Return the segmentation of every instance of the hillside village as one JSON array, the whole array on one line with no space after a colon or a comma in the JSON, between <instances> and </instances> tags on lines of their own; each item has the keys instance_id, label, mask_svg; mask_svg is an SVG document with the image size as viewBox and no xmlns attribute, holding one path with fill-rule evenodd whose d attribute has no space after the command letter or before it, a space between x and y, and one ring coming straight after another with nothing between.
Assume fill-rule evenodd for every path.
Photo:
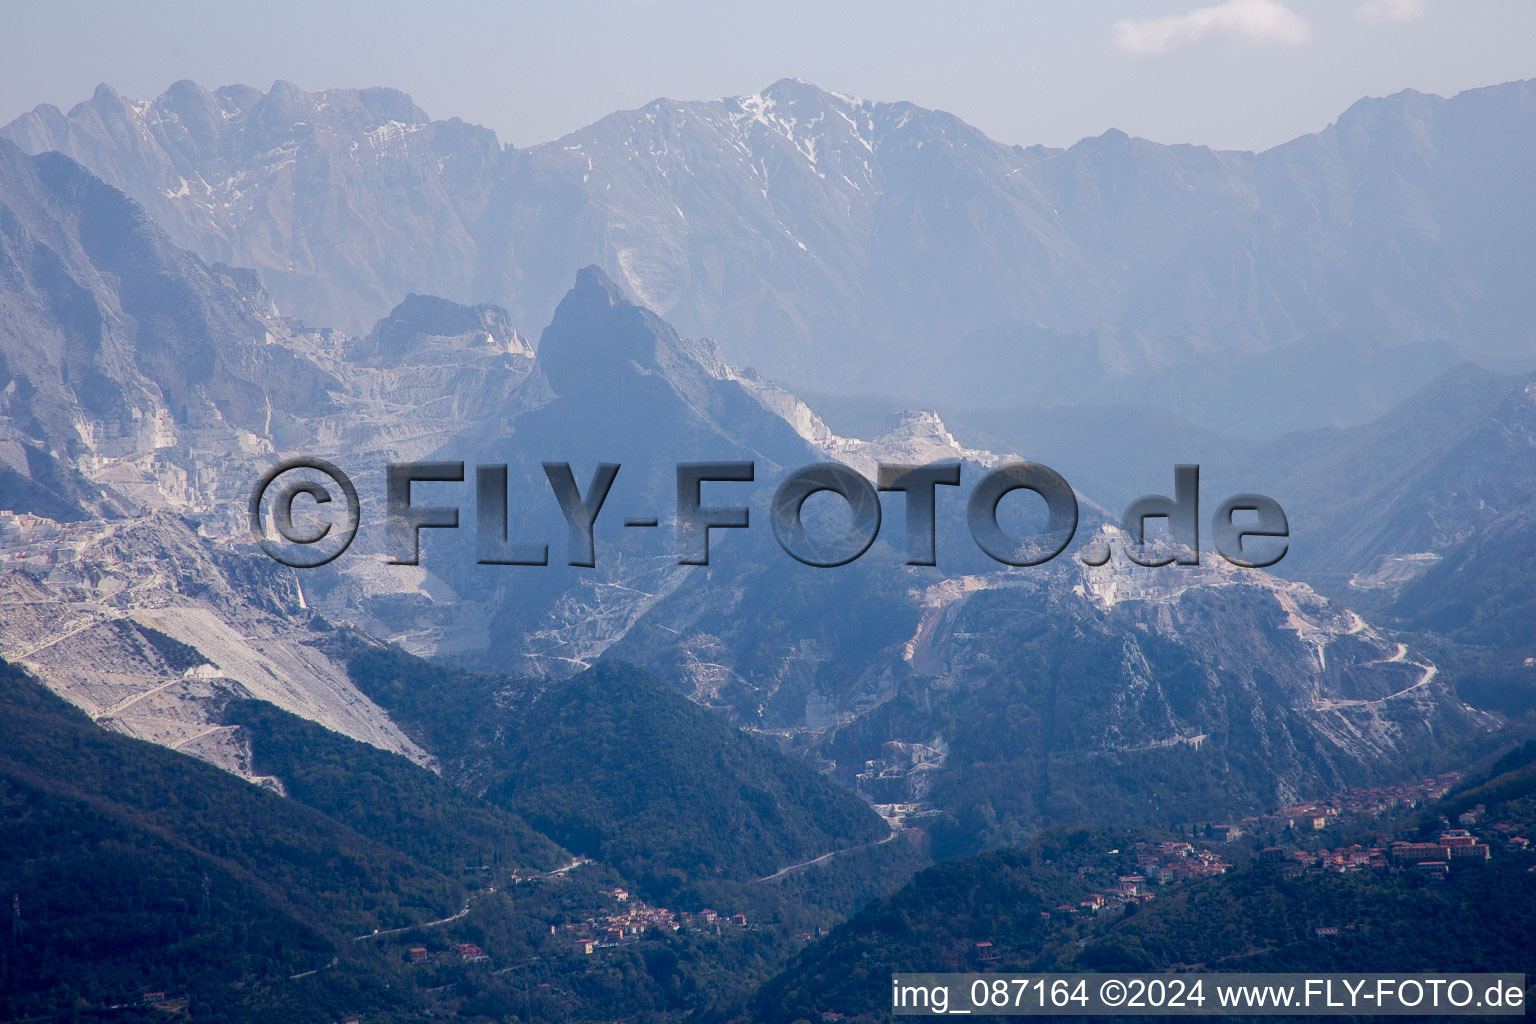
<instances>
[{"instance_id":1,"label":"hillside village","mask_svg":"<svg viewBox=\"0 0 1536 1024\"><path fill-rule=\"evenodd\" d=\"M1320 850L1288 850L1277 846L1264 848L1259 855L1260 862L1279 864L1286 875L1296 875L1312 872L1347 872L1367 870L1397 871L1410 870L1433 877L1443 877L1456 865L1474 865L1491 860L1493 845L1482 841L1465 829L1444 830L1434 842L1382 841L1375 845L1352 844L1344 847ZM1510 834L1501 844L1510 852L1523 852L1528 846L1528 839Z\"/></svg>"},{"instance_id":2,"label":"hillside village","mask_svg":"<svg viewBox=\"0 0 1536 1024\"><path fill-rule=\"evenodd\" d=\"M1293 830L1321 830L1345 816L1372 817L1390 812L1411 809L1444 796L1460 781L1461 773L1452 771L1410 783L1370 788L1353 787L1319 800L1281 808L1269 814L1244 818L1236 825L1216 826L1224 832L1219 838L1230 840L1244 834Z\"/></svg>"},{"instance_id":3,"label":"hillside village","mask_svg":"<svg viewBox=\"0 0 1536 1024\"><path fill-rule=\"evenodd\" d=\"M726 927L748 927L745 914L722 915L711 909L704 909L696 913L678 912L662 907L651 906L619 886L603 891L617 906L611 913L593 915L581 921L567 923L561 929L572 942L574 951L579 954L588 955L638 939L653 929L665 934L678 931L684 926L717 932ZM551 934L556 934L556 927L551 924Z\"/></svg>"}]
</instances>

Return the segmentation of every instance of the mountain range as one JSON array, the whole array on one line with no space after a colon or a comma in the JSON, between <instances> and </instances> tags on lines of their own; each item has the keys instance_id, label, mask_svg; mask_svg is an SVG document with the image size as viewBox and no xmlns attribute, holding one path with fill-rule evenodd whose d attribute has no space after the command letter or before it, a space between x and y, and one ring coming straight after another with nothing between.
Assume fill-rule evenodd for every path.
<instances>
[{"instance_id":1,"label":"mountain range","mask_svg":"<svg viewBox=\"0 0 1536 1024\"><path fill-rule=\"evenodd\" d=\"M0 795L28 827L0 882L56 902L34 929L15 1016L130 996L136 975L199 988L236 1019L258 1019L263 999L320 1021L356 1008L505 1017L518 1002L508 972L541 962L585 1014L625 995L660 1020L764 992L795 992L863 951L894 914L928 915L927 886L986 874L1021 909L1020 944L1043 936L1033 886L1056 870L1028 845L1057 826L1181 829L1465 765L1526 730L1536 707L1532 530L1531 141L1532 83L1359 102L1324 131L1257 155L1158 145L1112 133L1063 150L1004 146L942 111L849 98L788 79L748 98L648 105L524 151L462 121L433 122L399 91L175 86L153 102L126 101L106 86L67 114L44 106L0 130L0 723ZM884 494L880 536L854 564L816 569L783 551L767 515L776 487L797 467L833 462L874 480L879 465L955 462L962 486L937 488L937 566L909 564L901 495ZM1141 493L1172 493L1174 463L1200 462L1202 518L1230 493L1272 494L1289 513L1289 555L1272 570L1238 568L1205 545L1201 565L1135 565L1119 511ZM294 454L330 460L354 479L363 508L355 544L331 565L297 572L266 557L250 535L249 490L267 468ZM1049 565L1007 567L973 543L965 499L987 473L1027 456L1055 463L1076 486L1076 539ZM459 528L422 530L418 564L400 563L385 524L387 463L463 462L465 479L417 484L411 501L459 508ZM630 894L714 924L586 962L568 938ZM748 508L748 528L710 531L708 565L681 560L677 463L751 462L751 478L705 482L704 503ZM545 564L481 564L476 469L505 466L508 541L546 548ZM493 950L499 974L412 976L380 946L452 935ZM581 486L602 463L616 466L587 566L552 489L561 462ZM120 849L175 890L162 899L91 867ZM118 935L83 998L68 979L86 931ZM1005 530L1036 530L1042 518L1020 495L997 507ZM804 504L812 534L844 523L820 494ZM961 860L895 894L927 859ZM822 945L815 934L886 896ZM53 896L72 872L88 878L68 901ZM81 839L54 856L46 838L63 830ZM243 955L221 962L209 944L240 942ZM176 954L153 971L140 946ZM722 931L716 910L755 922Z\"/></svg>"},{"instance_id":2,"label":"mountain range","mask_svg":"<svg viewBox=\"0 0 1536 1024\"><path fill-rule=\"evenodd\" d=\"M1371 418L1462 357L1524 367L1531 351L1532 302L1522 269L1531 265L1532 82L1511 83L1442 98L1412 92L1358 102L1324 130L1258 154L1155 144L1112 131L1064 150L1003 145L945 112L851 98L785 79L754 95L699 103L660 100L527 150L501 146L490 132L456 120L434 121L395 90L207 89L181 81L155 100L126 100L106 85L67 114L45 104L0 131L27 152L61 151L140 201L176 242L208 260L255 268L281 308L310 322L360 333L412 291L504 306L524 332L547 324L576 269L594 263L686 334L717 338L727 359L793 385L836 394L888 394L980 408L1105 399L1173 410L1201 424L1248 436Z\"/></svg>"},{"instance_id":3,"label":"mountain range","mask_svg":"<svg viewBox=\"0 0 1536 1024\"><path fill-rule=\"evenodd\" d=\"M799 565L761 528L714 540L710 566L681 565L666 532L629 532L614 517L598 523L596 568L561 565L563 521L544 476L549 458L621 465L608 501L626 512L668 513L675 500L674 462L749 459L756 474L739 499L762 510L779 478L797 466L833 458L873 475L875 463L958 459L969 482L1008 457L962 446L935 417L908 416L871 442L839 436L786 390L728 364L712 342L687 340L594 267L582 270L534 349L499 310L413 294L361 338L283 318L246 276L216 273L174 249L132 201L98 183L79 207L44 206L32 221L119 240L116 249L59 246L72 316L126 321L129 308L153 324L185 307L189 289L228 320L196 319L206 370L188 380L181 335L140 334L121 344L135 361L103 364L148 396L141 414L162 426L116 441L111 414L81 402L76 414L94 428L72 438L63 418L14 420L31 447L75 453L69 469L119 503L46 538L52 569L8 574L9 586L37 615L7 618L5 652L104 722L252 774L245 736L214 713L231 694L257 697L431 765L434 758L356 687L327 641L329 622L349 623L421 655L541 680L532 693L604 658L645 666L737 724L788 744L881 804L921 815L961 850L1112 804L1133 818L1179 819L1201 806L1249 812L1318 790L1390 775L1485 733L1494 722L1458 700L1433 659L1293 580L1220 569L1143 569L1119 559L1097 569L1068 556L1037 570L1005 569L965 542L958 502L940 507L941 568L907 567L889 530L857 566L831 571ZM473 530L428 531L419 567L386 564L382 462L407 457L508 465L509 533L548 543L553 566L477 565ZM277 452L304 451L353 467L366 510L356 546L341 562L299 576L252 554L241 492ZM78 391L66 316L35 298L61 325L13 347L38 365L62 367L46 383L62 405ZM155 287L116 272L108 257L122 249L160 254ZM19 171L46 182L48 169L93 180L65 157L15 157ZM1081 536L1113 538L1113 516L1085 497ZM967 781L973 772L1008 783L997 794ZM169 660L152 643L162 634L180 646ZM1001 732L981 708L1008 709ZM1150 800L1131 780L1156 781Z\"/></svg>"}]
</instances>

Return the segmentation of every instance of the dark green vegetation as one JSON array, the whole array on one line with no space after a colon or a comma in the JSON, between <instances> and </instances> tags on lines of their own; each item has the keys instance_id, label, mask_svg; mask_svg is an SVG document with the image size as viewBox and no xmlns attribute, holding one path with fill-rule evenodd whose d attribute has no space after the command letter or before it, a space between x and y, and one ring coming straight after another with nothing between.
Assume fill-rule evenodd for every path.
<instances>
[{"instance_id":1,"label":"dark green vegetation","mask_svg":"<svg viewBox=\"0 0 1536 1024\"><path fill-rule=\"evenodd\" d=\"M351 672L357 686L392 713L416 740L443 759L448 775L483 790L490 801L516 811L567 848L608 863L650 896L693 904L717 896L709 882L747 882L823 854L873 843L888 833L885 825L861 800L759 740L742 732L637 668L606 664L551 687L516 712L505 698L516 683L430 665L397 652L369 648L352 659Z\"/></svg>"},{"instance_id":2,"label":"dark green vegetation","mask_svg":"<svg viewBox=\"0 0 1536 1024\"><path fill-rule=\"evenodd\" d=\"M889 830L862 801L635 669L603 665L547 692L523 715L520 730L508 743L508 776L490 791L571 848L614 865L646 888L664 895L696 879L750 880L831 851L877 841Z\"/></svg>"},{"instance_id":3,"label":"dark green vegetation","mask_svg":"<svg viewBox=\"0 0 1536 1024\"><path fill-rule=\"evenodd\" d=\"M1536 854L1496 848L1491 862L1455 864L1446 880L1431 880L1411 870L1289 874L1278 864L1249 859L1219 877L1158 887L1153 902L1091 916L1057 910L1135 870L1132 841L1167 838L1153 833L1083 828L1050 830L1032 845L948 862L923 870L901 891L869 906L800 955L792 967L763 987L736 1015L775 1023L817 1018L818 1011L833 1010L864 1020L888 1020L889 977L896 971L1158 971L1182 968L1221 972L1401 972L1502 971L1531 974L1536 964ZM1405 834L1432 835L1463 811L1481 807L1480 819L1526 829L1536 824L1536 743L1525 743L1441 799L1402 818ZM1240 844L1219 849L1240 863L1252 854ZM976 943L986 941L998 959L979 960ZM1337 935L1318 936L1319 927L1337 928Z\"/></svg>"},{"instance_id":4,"label":"dark green vegetation","mask_svg":"<svg viewBox=\"0 0 1536 1024\"><path fill-rule=\"evenodd\" d=\"M671 1017L726 999L737 1001L782 966L801 940L909 877L922 860L905 841L879 843L885 826L856 799L645 676L620 668L596 671L544 695L497 766L493 799L479 798L418 766L256 701L234 700L223 717L250 739L253 772L277 779L287 796L250 784L195 759L104 730L20 672L0 662L0 795L8 828L0 860L0 888L21 898L21 923L15 935L0 935L0 1020L72 1011L83 1018L156 1019L144 993L186 996L197 1019L329 1021L360 1013L374 1020L413 1020L447 1009L468 1020L595 1018L621 1006L641 1021ZM675 890L674 910L707 903L726 914L745 913L752 926L653 932L591 955L576 954L565 926L613 912L612 886ZM395 652L375 651L376 682L388 666L422 714L444 695L432 685L489 686L492 678L434 668ZM628 876L601 865L516 881L569 861L568 853L509 809L515 804L538 810L545 828L592 842L592 851L633 867L662 866L669 872ZM484 741L504 735L504 724L460 701L442 702L437 737L462 729ZM836 849L848 850L824 864L760 883L755 875ZM640 778L616 796L592 783L620 787L629 762L604 753L644 750ZM490 960L465 964L450 946L476 942ZM412 944L428 948L429 963L410 966L404 952ZM466 744L466 760L484 759L487 747ZM732 844L746 841L762 847L754 860ZM686 814L664 813L670 799L684 801ZM802 823L842 824L838 835ZM531 757L557 767L534 772ZM582 781L560 788L559 772Z\"/></svg>"},{"instance_id":5,"label":"dark green vegetation","mask_svg":"<svg viewBox=\"0 0 1536 1024\"><path fill-rule=\"evenodd\" d=\"M1309 874L1287 879L1271 865L1253 864L1217 877L1159 892L1158 898L1131 915L1107 910L1105 919L1040 916L1057 905L1067 883L1066 869L1109 856L1104 833L1077 830L1050 834L1035 846L952 862L925 870L902 892L863 911L810 950L755 997L751 1013L762 1020L788 1022L826 1009L883 1020L892 972L966 970L1029 971L1158 971L1181 967L1212 971L1493 971L1530 972L1536 941L1536 858L1524 855L1455 870L1444 883L1409 873ZM975 958L977 941L992 942L1001 959L984 963ZM1313 930L1326 925L1341 929L1337 936L1319 938Z\"/></svg>"},{"instance_id":6,"label":"dark green vegetation","mask_svg":"<svg viewBox=\"0 0 1536 1024\"><path fill-rule=\"evenodd\" d=\"M1296 571L1435 653L1438 676L1387 640L1335 629L1324 657L1262 580L1147 602L1079 600L1072 577L1010 572L949 606L924 589L941 576L904 565L896 521L856 570L827 575L788 560L763 528L722 540L706 586L653 587L651 542L631 533L603 576L561 565L517 580L480 569L469 528L426 542L450 589L490 612L459 657L538 681L465 673L358 646L356 677L444 766L441 778L255 703L205 704L251 742L253 767L279 780L269 794L102 732L19 683L5 738L6 875L26 915L0 962L11 1010L86 1013L146 990L188 991L197 1017L523 1017L676 1016L731 999L779 969L799 941L906 879L920 858L854 799L767 742L736 731L653 678L617 665L549 685L596 650L647 667L746 727L786 736L887 803L921 798L941 857L1024 845L1053 823L1180 824L1443 765L1490 728L1449 692L1507 712L1531 707L1532 570L1530 381L1460 370L1373 425L1285 439L1206 478L1206 495L1274 490L1296 517ZM890 108L858 127L839 98L782 82L773 100L858 137L824 137L826 159L884 150L857 202L819 190L837 182L773 154L775 215L687 166L741 126L784 148L734 114L697 138L673 137L688 187L659 211L779 240L741 264L695 246L689 266L748 269L703 283L650 263L688 332L732 321L849 356L845 369L976 402L1060 400L1063 374L1099 398L1166 399L1211 426L1254 434L1388 404L1458 354L1447 336L1524 359L1530 239L1517 218L1467 216L1463 180L1528 200L1501 140L1529 136L1530 84L1444 105L1412 99L1366 105L1325 137L1372 141L1376 159L1339 164L1313 141L1238 163L1164 151L1114 133L1063 153L1003 151L944 116ZM138 608L191 600L238 630L254 609L329 636L324 622L295 620L291 573L191 530L263 446L202 433L220 420L287 451L351 437L364 452L398 439L403 408L454 408L440 427L473 463L511 460L513 492L547 494L540 456L560 450L624 463L611 508L667 508L676 483L654 457L754 459L754 507L787 468L824 457L780 396L728 371L712 342L686 340L592 266L560 304L530 371L506 312L414 295L348 353L361 363L341 372L307 331L272 315L253 272L204 265L176 249L140 207L57 152L29 158L0 141L0 391L4 391L4 505L73 519L138 506L85 484L62 454L99 468L93 436L120 438L129 419L199 427L155 460L186 470L188 521L135 525L144 538L26 580L28 608L95 590ZM237 150L284 155L288 130L302 143L296 180L332 266L304 285L270 262L282 301L302 292L328 320L339 266L364 249L438 253L445 277L403 265L375 277L348 319L417 287L453 293L490 266L462 245L559 227L566 213L650 209L638 192L587 205L564 150L504 156L483 132L444 124L411 140L409 167L360 142L380 125L425 122L403 95L374 90L309 99L290 86L209 95L183 82L157 120L105 90L82 112L96 124L199 124ZM878 977L890 948L962 964L979 931L1013 962L1145 966L1177 957L1307 959L1306 922L1327 911L1372 941L1395 915L1433 932L1456 885L1420 891L1414 878L1298 879L1246 873L1172 893L1132 921L1051 916L1050 905L1127 869L1126 834L1086 831L944 867L808 956L833 990ZM366 209L331 186L440 197L436 145L460 183L479 181L501 198L415 234L447 245L358 246L357 224L320 210ZM1394 212L1406 209L1448 257L1419 283L1479 279L1495 298L1469 320L1464 294L1420 288L1403 300L1350 275L1380 261L1288 258L1419 246ZM123 618L52 645L71 670L137 654L169 683L204 654ZM1242 338L1202 298L1240 267L1290 263L1318 276L1251 292L1282 300ZM541 324L575 266L613 253L516 245L541 265L489 267L491 278L519 278L517 324ZM744 913L751 926L638 938L611 926L618 884L674 909ZM463 607L370 584L352 594L385 636L443 624ZM902 265L862 266L868 236L777 251L789 206L813 243L833 224L927 225L875 240ZM1159 225L1201 225L1205 270L1141 265ZM993 573L948 495L939 545L946 573ZM1119 322L1112 363L1141 347L1146 365L1107 383L1097 337L1079 333L1085 309ZM1166 467L1225 444L1176 422L1155 476L1120 497L1167 488ZM128 182L191 243L209 237L155 175ZM94 586L115 560L176 565L163 590ZM1526 765L1512 764L1456 796L1461 810L1529 791ZM256 180L263 165L212 167L213 149L180 150L198 131L162 141L216 181ZM1086 290L1009 286L1010 234L1047 259L1013 284L1076 278ZM1402 179L1390 173L1405 127L1446 152ZM1098 202L1127 167L1152 183L1128 218ZM923 416L903 421L880 450L921 452L945 434ZM1134 419L1129 444L1105 444L1103 416L1087 415L1078 434L1120 461L1157 421ZM633 161L623 116L589 135L586 152ZM996 420L997 448L1039 454L1027 417ZM956 205L926 191L944 163L980 189ZM1160 315L1140 300L1178 278L1197 304ZM1034 214L978 236L965 218L987 206ZM1305 228L1295 239L1250 231L1259 179L1265 216ZM1520 879L1501 881L1514 910L1486 924L1524 938ZM102 169L124 165L73 128L58 139ZM562 844L603 864L513 881L563 861ZM759 265L817 270L822 284L778 276L766 294ZM1365 950L1397 964L1422 953L1415 937ZM614 942L599 954L574 953L570 924ZM1221 344L1184 366L1190 325ZM1027 306L989 304L970 284L990 281ZM1341 198L1315 225L1312 182ZM508 207L502 184L549 179ZM827 313L867 292L858 323ZM71 121L54 115L26 133L34 142ZM405 943L423 943L429 963L404 967ZM453 956L454 940L478 942L487 958ZM1433 184L1427 206L1391 191ZM806 379L810 348L780 364ZM785 989L809 1014L819 989ZM241 204L286 219L291 203ZM1080 247L1112 222L1133 230ZM934 130L961 146L924 146Z\"/></svg>"},{"instance_id":7,"label":"dark green vegetation","mask_svg":"<svg viewBox=\"0 0 1536 1024\"><path fill-rule=\"evenodd\" d=\"M1162 969L1177 963L1218 971L1504 971L1529 973L1536 944L1536 875L1531 874L1532 857L1524 856L1455 869L1443 883L1405 872L1346 875L1304 875L1289 880L1264 864L1206 881L1097 931L1095 941L1074 958L1070 948L1058 947L1047 952L1058 964L1099 964L1105 969ZM1313 931L1320 926L1339 927L1339 936L1320 939Z\"/></svg>"},{"instance_id":8,"label":"dark green vegetation","mask_svg":"<svg viewBox=\"0 0 1536 1024\"><path fill-rule=\"evenodd\" d=\"M1495 760L1488 769L1459 786L1417 816L1417 832L1429 835L1444 822L1456 820L1462 813L1483 808L1482 815L1485 819L1492 815L1513 825L1528 837L1536 827L1536 740L1529 740Z\"/></svg>"},{"instance_id":9,"label":"dark green vegetation","mask_svg":"<svg viewBox=\"0 0 1536 1024\"><path fill-rule=\"evenodd\" d=\"M316 811L177 753L103 730L15 669L0 663L0 789L5 805L6 839L0 850L0 884L21 902L21 932L7 941L5 994L0 1014L8 1018L67 1008L80 998L93 1006L138 1000L144 991L196 991L199 999L230 1013L282 996L287 976L323 966L357 933L443 916L463 904L465 885Z\"/></svg>"},{"instance_id":10,"label":"dark green vegetation","mask_svg":"<svg viewBox=\"0 0 1536 1024\"><path fill-rule=\"evenodd\" d=\"M715 960L687 968L688 1010L740 996L755 982L779 968L805 935L832 926L870 899L899 887L925 859L903 840L886 841L888 828L860 799L634 667L608 663L537 693L529 681L446 668L391 649L359 644L349 654L353 682L392 715L418 743L438 756L447 778L518 814L569 850L601 861L650 902L678 910L744 913L752 924L751 934L714 950ZM824 863L761 882L775 871L842 850Z\"/></svg>"},{"instance_id":11,"label":"dark green vegetation","mask_svg":"<svg viewBox=\"0 0 1536 1024\"><path fill-rule=\"evenodd\" d=\"M816 1020L821 1009L850 1013L875 1012L888 998L891 973L900 970L970 970L980 966L972 959L976 941L988 941L1013 949L1042 948L1052 931L1039 914L1065 900L1075 901L1085 887L1076 874L1079 867L1112 870L1128 858L1106 854L1110 849L1129 850L1133 835L1122 830L1087 829L1051 834L1029 848L1006 850L936 865L921 872L901 891L860 911L797 959L793 966L757 993L748 1009L751 1016L770 1021Z\"/></svg>"},{"instance_id":12,"label":"dark green vegetation","mask_svg":"<svg viewBox=\"0 0 1536 1024\"><path fill-rule=\"evenodd\" d=\"M261 701L236 701L225 710L225 722L245 728L253 749L252 771L281 779L287 795L361 834L448 874L459 874L472 865L552 869L568 858L555 844L513 814L469 795L438 776L396 755L334 733Z\"/></svg>"},{"instance_id":13,"label":"dark green vegetation","mask_svg":"<svg viewBox=\"0 0 1536 1024\"><path fill-rule=\"evenodd\" d=\"M71 1011L81 1018L156 1019L143 993L185 994L198 1020L326 1022L357 1013L378 1021L418 1020L445 1010L473 1020L675 1019L693 1013L788 1022L826 1008L877 1017L893 969L1162 969L1178 963L1227 970L1527 969L1521 951L1536 947L1536 880L1527 857L1503 856L1435 885L1412 874L1284 875L1271 864L1250 864L1217 878L1165 888L1136 914L1083 917L1054 911L1134 870L1134 830L1099 828L1049 831L1033 844L932 866L899 892L853 911L909 876L920 861L903 839L879 844L879 820L823 780L636 670L610 665L533 696L517 682L428 665L395 651L358 649L352 669L423 738L461 752L447 779L252 700L231 702L224 717L250 737L254 771L280 779L288 797L255 787L193 759L102 730L11 667L0 667L0 796L7 819L0 883L22 900L20 931L1 937L5 1019ZM642 889L652 905L746 913L752 927L659 931L591 954L576 953L566 927L614 912L613 885ZM1422 813L1421 828L1481 804L1488 813L1531 815L1536 748L1523 747ZM518 883L511 869L548 869L566 858L546 830L574 852L591 852L611 863ZM755 876L834 848L850 852L767 882ZM489 960L465 964L450 947L460 941L481 945ZM790 963L800 939L853 914ZM482 798L453 785L453 773L481 780ZM497 710L514 697L531 701L522 715ZM425 946L427 963L407 964L406 947ZM978 961L977 941L991 942L999 960ZM1324 941L1312 931L1325 923L1341 933Z\"/></svg>"}]
</instances>

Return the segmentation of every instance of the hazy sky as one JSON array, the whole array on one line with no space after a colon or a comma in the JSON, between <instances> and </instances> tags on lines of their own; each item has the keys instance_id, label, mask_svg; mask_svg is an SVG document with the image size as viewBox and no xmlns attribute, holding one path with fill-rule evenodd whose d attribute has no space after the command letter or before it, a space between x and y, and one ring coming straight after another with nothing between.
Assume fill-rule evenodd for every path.
<instances>
[{"instance_id":1,"label":"hazy sky","mask_svg":"<svg viewBox=\"0 0 1536 1024\"><path fill-rule=\"evenodd\" d=\"M0 123L44 101L68 109L105 80L130 97L151 97L181 77L212 87L236 82L265 87L282 78L309 89L380 84L404 89L435 118L457 116L489 126L517 146L539 142L659 96L688 99L751 93L786 75L872 99L904 99L951 111L1006 143L1065 145L1113 126L1155 140L1258 149L1321 128L1358 97L1413 88L1441 94L1536 75L1536 1L1518 0L1233 0L1217 4L1172 0L946 0L828 0L739 3L728 0L643 0L441 3L160 0L156 3L8 2L0 49Z\"/></svg>"}]
</instances>

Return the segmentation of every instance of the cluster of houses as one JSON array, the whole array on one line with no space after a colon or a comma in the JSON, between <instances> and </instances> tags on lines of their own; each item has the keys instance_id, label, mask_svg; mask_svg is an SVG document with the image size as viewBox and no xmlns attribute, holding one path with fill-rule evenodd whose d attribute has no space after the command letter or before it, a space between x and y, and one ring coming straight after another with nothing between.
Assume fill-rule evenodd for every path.
<instances>
[{"instance_id":1,"label":"cluster of houses","mask_svg":"<svg viewBox=\"0 0 1536 1024\"><path fill-rule=\"evenodd\" d=\"M1246 832L1299 830L1322 830L1344 815L1368 818L1397 809L1412 809L1427 801L1440 798L1458 783L1461 773L1447 772L1417 782L1391 786L1364 788L1352 788L1320 800L1282 808L1270 814L1246 818L1238 825L1216 826L1220 829L1232 830L1234 834L1217 838L1233 838Z\"/></svg>"},{"instance_id":2,"label":"cluster of houses","mask_svg":"<svg viewBox=\"0 0 1536 1024\"><path fill-rule=\"evenodd\" d=\"M615 911L563 926L577 953L587 955L601 949L637 939L650 929L674 932L685 926L717 931L726 926L747 927L745 914L721 915L709 908L696 913L686 912L677 913L666 908L650 906L621 888L604 890L619 906ZM557 930L554 925L550 927L553 935Z\"/></svg>"},{"instance_id":3,"label":"cluster of houses","mask_svg":"<svg viewBox=\"0 0 1536 1024\"><path fill-rule=\"evenodd\" d=\"M550 935L564 934L578 954L586 955L638 939L653 928L666 933L674 932L685 926L716 931L729 927L745 928L749 922L744 914L722 915L709 908L696 913L677 913L664 907L654 907L631 895L626 889L616 887L603 891L616 905L613 911L561 926L550 925ZM480 946L468 942L451 945L449 955L456 961L466 963L486 961L489 957ZM431 963L435 957L426 946L412 946L406 950L406 962L419 965Z\"/></svg>"},{"instance_id":4,"label":"cluster of houses","mask_svg":"<svg viewBox=\"0 0 1536 1024\"><path fill-rule=\"evenodd\" d=\"M679 915L683 925L697 928L719 930L725 926L745 928L748 923L746 915L742 913L731 915L721 915L709 908L696 913L683 912Z\"/></svg>"},{"instance_id":5,"label":"cluster of houses","mask_svg":"<svg viewBox=\"0 0 1536 1024\"><path fill-rule=\"evenodd\" d=\"M1369 848L1358 844L1336 849L1317 851L1288 851L1279 847L1268 847L1259 852L1261 862L1279 863L1286 874L1300 874L1304 872L1347 872L1368 870L1410 870L1436 877L1446 876L1453 864L1479 864L1491 859L1491 847L1464 829L1445 830L1434 842L1383 841ZM1529 843L1521 837L1513 836L1506 841L1511 850L1523 850Z\"/></svg>"},{"instance_id":6,"label":"cluster of houses","mask_svg":"<svg viewBox=\"0 0 1536 1024\"><path fill-rule=\"evenodd\" d=\"M1155 843L1138 842L1135 847L1137 863L1143 875L1159 884L1195 880L1227 872L1231 865L1214 852L1197 848L1188 842L1166 841Z\"/></svg>"},{"instance_id":7,"label":"cluster of houses","mask_svg":"<svg viewBox=\"0 0 1536 1024\"><path fill-rule=\"evenodd\" d=\"M1145 876L1139 875L1119 876L1114 886L1102 893L1090 893L1074 907L1069 904L1058 905L1054 910L1055 914L1097 915L1110 908L1119 908L1127 905L1150 902L1154 897ZM1052 917L1052 912L1042 910L1041 918Z\"/></svg>"},{"instance_id":8,"label":"cluster of houses","mask_svg":"<svg viewBox=\"0 0 1536 1024\"><path fill-rule=\"evenodd\" d=\"M479 945L465 942L453 944L450 948L450 954L459 961L464 963L483 962L489 960L488 956ZM422 946L412 946L407 951L407 961L412 964L425 964L431 962L431 955L428 949Z\"/></svg>"},{"instance_id":9,"label":"cluster of houses","mask_svg":"<svg viewBox=\"0 0 1536 1024\"><path fill-rule=\"evenodd\" d=\"M1114 884L1103 891L1089 893L1075 906L1068 904L1059 905L1052 911L1041 911L1042 919L1057 915L1098 915L1106 910L1150 902L1155 896L1152 890L1154 886L1195 880L1227 872L1231 865L1217 854L1182 841L1137 842L1134 849L1139 873L1118 876Z\"/></svg>"}]
</instances>

